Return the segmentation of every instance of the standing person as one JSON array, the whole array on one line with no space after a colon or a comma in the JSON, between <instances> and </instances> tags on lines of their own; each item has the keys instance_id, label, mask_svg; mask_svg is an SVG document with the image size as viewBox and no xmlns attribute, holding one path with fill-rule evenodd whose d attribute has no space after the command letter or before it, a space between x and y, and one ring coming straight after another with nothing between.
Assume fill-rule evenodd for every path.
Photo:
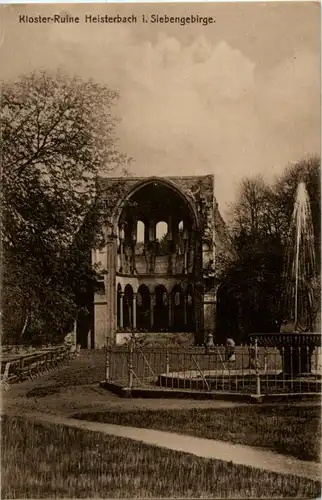
<instances>
[{"instance_id":1,"label":"standing person","mask_svg":"<svg viewBox=\"0 0 322 500\"><path fill-rule=\"evenodd\" d=\"M235 361L235 343L233 339L231 338L227 338L226 341L226 357L227 361Z\"/></svg>"}]
</instances>

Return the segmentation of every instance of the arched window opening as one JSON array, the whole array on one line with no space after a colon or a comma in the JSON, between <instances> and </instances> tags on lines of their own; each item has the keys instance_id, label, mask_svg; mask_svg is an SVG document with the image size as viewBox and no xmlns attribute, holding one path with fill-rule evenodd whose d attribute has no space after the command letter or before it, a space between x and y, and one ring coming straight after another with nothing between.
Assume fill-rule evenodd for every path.
<instances>
[{"instance_id":1,"label":"arched window opening","mask_svg":"<svg viewBox=\"0 0 322 500\"><path fill-rule=\"evenodd\" d=\"M163 255L167 254L168 250L168 225L165 221L161 221L157 223L156 228L156 245L157 243L156 254L159 255Z\"/></svg>"},{"instance_id":2,"label":"arched window opening","mask_svg":"<svg viewBox=\"0 0 322 500\"><path fill-rule=\"evenodd\" d=\"M136 239L137 243L144 243L145 239L145 225L143 221L139 220L138 219L137 226L137 235Z\"/></svg>"},{"instance_id":3,"label":"arched window opening","mask_svg":"<svg viewBox=\"0 0 322 500\"><path fill-rule=\"evenodd\" d=\"M138 255L143 255L144 251L145 235L145 225L143 221L139 220L138 220L137 224L136 233L136 239L135 254Z\"/></svg>"},{"instance_id":4,"label":"arched window opening","mask_svg":"<svg viewBox=\"0 0 322 500\"><path fill-rule=\"evenodd\" d=\"M168 231L168 226L167 222L161 221L157 223L156 228L156 238L160 241L167 235Z\"/></svg>"}]
</instances>

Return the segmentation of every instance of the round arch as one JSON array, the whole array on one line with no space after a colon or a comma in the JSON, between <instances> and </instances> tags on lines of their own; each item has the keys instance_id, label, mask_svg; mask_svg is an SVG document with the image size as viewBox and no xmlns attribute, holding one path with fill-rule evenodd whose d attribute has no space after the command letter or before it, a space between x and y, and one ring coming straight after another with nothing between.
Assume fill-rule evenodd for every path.
<instances>
[{"instance_id":1,"label":"round arch","mask_svg":"<svg viewBox=\"0 0 322 500\"><path fill-rule=\"evenodd\" d=\"M169 188L177 194L184 202L187 206L193 223L192 229L196 230L199 229L199 222L197 212L191 201L182 191L178 186L168 179L157 177L149 177L136 184L127 194L122 200L120 200L115 209L113 218L114 230L115 234L117 234L118 225L121 214L123 209L123 205L125 201L127 201L139 191L150 184L157 183Z\"/></svg>"}]
</instances>

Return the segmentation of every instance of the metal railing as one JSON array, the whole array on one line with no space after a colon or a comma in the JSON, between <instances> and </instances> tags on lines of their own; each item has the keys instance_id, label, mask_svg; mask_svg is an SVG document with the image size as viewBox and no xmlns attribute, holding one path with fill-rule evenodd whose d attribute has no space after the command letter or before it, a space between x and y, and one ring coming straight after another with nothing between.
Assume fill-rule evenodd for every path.
<instances>
[{"instance_id":1,"label":"metal railing","mask_svg":"<svg viewBox=\"0 0 322 500\"><path fill-rule=\"evenodd\" d=\"M227 350L225 346L216 346L210 352L203 348L182 349L150 348L143 348L133 343L122 346L111 346L107 348L106 365L106 380L110 382L129 389L146 388L194 390L208 392L248 393L258 396L269 394L300 393L321 393L321 349L316 347L311 356L310 373L301 371L301 361L296 363L297 371L285 372L283 362L284 352L274 347L260 347L256 344L251 346L236 346L233 354ZM301 360L304 355L310 355L308 348L298 347L291 352L292 358Z\"/></svg>"},{"instance_id":2,"label":"metal railing","mask_svg":"<svg viewBox=\"0 0 322 500\"><path fill-rule=\"evenodd\" d=\"M61 366L68 360L75 355L75 351L71 350L70 346L64 345L50 348L28 354L13 354L3 353L0 358L1 370L1 376L0 383L5 389L9 389L9 383L19 382L28 378L32 379Z\"/></svg>"}]
</instances>

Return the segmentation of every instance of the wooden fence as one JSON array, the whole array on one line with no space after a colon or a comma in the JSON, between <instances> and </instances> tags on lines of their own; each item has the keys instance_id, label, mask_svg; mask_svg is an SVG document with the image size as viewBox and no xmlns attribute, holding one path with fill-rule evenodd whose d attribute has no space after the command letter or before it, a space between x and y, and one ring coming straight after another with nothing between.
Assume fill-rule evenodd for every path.
<instances>
[{"instance_id":1,"label":"wooden fence","mask_svg":"<svg viewBox=\"0 0 322 500\"><path fill-rule=\"evenodd\" d=\"M19 382L28 378L32 379L42 374L50 371L63 365L68 360L75 355L75 351L72 353L70 346L64 346L59 346L28 354L16 354L2 353L0 358L1 364L1 385L9 389L9 382Z\"/></svg>"}]
</instances>

